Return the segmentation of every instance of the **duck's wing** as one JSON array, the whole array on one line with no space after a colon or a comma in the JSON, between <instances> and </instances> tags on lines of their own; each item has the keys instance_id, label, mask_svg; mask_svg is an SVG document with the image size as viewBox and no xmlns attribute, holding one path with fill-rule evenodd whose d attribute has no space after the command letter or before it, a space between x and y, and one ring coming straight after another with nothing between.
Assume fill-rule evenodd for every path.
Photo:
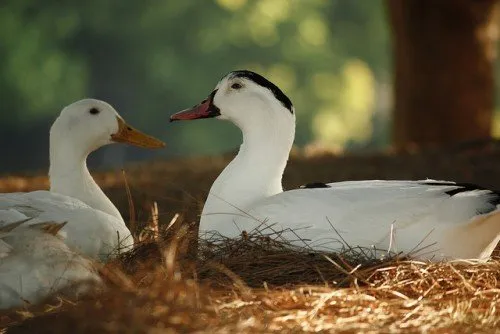
<instances>
[{"instance_id":1,"label":"duck's wing","mask_svg":"<svg viewBox=\"0 0 500 334\"><path fill-rule=\"evenodd\" d=\"M4 219L17 218L15 213L31 218L37 218L42 214L49 211L54 213L58 210L83 209L91 208L81 201L71 197L47 191L32 191L34 192L22 193L8 193L0 194L0 210L5 210L5 213L0 214L0 221ZM8 211L10 215L6 215Z\"/></svg>"},{"instance_id":2,"label":"duck's wing","mask_svg":"<svg viewBox=\"0 0 500 334\"><path fill-rule=\"evenodd\" d=\"M450 241L446 241L450 231L466 227L480 218L496 212L500 197L498 193L471 185L431 180L417 181L376 181L343 182L323 184L319 187L311 187L287 191L260 201L247 210L242 210L240 215L235 215L233 224L214 226L214 229L227 236L236 236L244 230L248 232L258 230L262 233L278 235L299 245L321 250L337 250L350 246L375 247L380 249L406 253L427 247L434 250L438 258L455 251L448 251ZM500 232L500 223L489 222L479 229L481 241L473 250L464 253L473 255L488 240L492 241ZM464 240L455 240L457 244L467 242L464 235Z\"/></svg>"},{"instance_id":3,"label":"duck's wing","mask_svg":"<svg viewBox=\"0 0 500 334\"><path fill-rule=\"evenodd\" d=\"M111 256L116 254L118 250L128 249L132 246L133 242L130 232L123 221L102 211L94 209L81 201L70 197L46 191L36 191L28 193L20 193L0 194L0 221L7 221L12 222L14 215L31 218L30 224L52 222L67 223L62 230L62 234L67 244L72 248L91 258L98 258L105 261ZM2 214L9 211L9 215Z\"/></svg>"}]
</instances>

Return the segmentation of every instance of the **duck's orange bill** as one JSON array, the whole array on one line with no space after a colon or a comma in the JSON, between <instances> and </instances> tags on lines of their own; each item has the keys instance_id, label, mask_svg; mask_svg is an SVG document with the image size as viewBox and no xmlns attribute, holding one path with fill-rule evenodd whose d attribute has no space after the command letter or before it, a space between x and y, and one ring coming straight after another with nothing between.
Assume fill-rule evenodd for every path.
<instances>
[{"instance_id":1,"label":"duck's orange bill","mask_svg":"<svg viewBox=\"0 0 500 334\"><path fill-rule=\"evenodd\" d=\"M118 123L119 125L118 132L112 135L111 136L111 140L115 142L122 143L127 143L138 147L147 148L161 148L165 146L164 142L153 137L145 134L135 129L130 126L121 118L117 117Z\"/></svg>"}]
</instances>

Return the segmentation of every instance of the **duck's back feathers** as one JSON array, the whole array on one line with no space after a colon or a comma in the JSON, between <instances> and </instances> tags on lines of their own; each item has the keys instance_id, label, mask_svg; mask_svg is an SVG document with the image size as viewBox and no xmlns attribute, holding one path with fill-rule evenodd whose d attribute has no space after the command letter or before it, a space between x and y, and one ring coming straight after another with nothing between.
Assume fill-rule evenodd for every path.
<instances>
[{"instance_id":1,"label":"duck's back feathers","mask_svg":"<svg viewBox=\"0 0 500 334\"><path fill-rule=\"evenodd\" d=\"M289 240L295 240L294 244L310 247L321 250L335 251L347 246L375 247L382 250L407 253L422 249L418 257L438 259L452 257L464 257L471 258L479 256L485 248L500 232L500 222L491 221L480 229L476 229L476 236L463 236L464 240L450 240L448 236L466 229L484 216L495 214L500 200L499 193L481 188L431 180L419 181L380 181L374 180L331 183L321 187L307 188L292 190L261 200L247 210L245 215L234 216L234 224L222 224L213 228L228 236L236 236L243 230L249 232L256 228L265 233L282 230L281 236Z\"/></svg>"},{"instance_id":2,"label":"duck's back feathers","mask_svg":"<svg viewBox=\"0 0 500 334\"><path fill-rule=\"evenodd\" d=\"M120 250L128 249L132 246L133 242L130 232L121 220L102 211L97 210L74 198L47 191L37 191L28 193L18 193L0 194L0 220L1 224L10 223L22 217L31 218L28 224L42 223L47 221L68 222L62 229L61 234L70 248L92 258L97 258L105 260L114 255Z\"/></svg>"}]
</instances>

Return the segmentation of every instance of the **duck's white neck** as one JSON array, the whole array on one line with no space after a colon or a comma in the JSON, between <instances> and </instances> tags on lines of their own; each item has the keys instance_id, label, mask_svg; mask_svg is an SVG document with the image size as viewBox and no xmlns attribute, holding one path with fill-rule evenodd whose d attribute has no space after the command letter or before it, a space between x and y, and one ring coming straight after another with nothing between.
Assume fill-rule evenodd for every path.
<instances>
[{"instance_id":1,"label":"duck's white neck","mask_svg":"<svg viewBox=\"0 0 500 334\"><path fill-rule=\"evenodd\" d=\"M218 177L211 188L203 209L200 221L200 230L213 230L222 224L231 224L236 215L242 214L257 201L282 192L282 177L294 139L295 131L295 119L289 115L280 115L279 120L272 119L265 123L249 124L248 119L245 124L237 124L243 133L243 142L237 155ZM287 109L274 111L279 113L289 112ZM259 121L257 116L255 122Z\"/></svg>"},{"instance_id":2,"label":"duck's white neck","mask_svg":"<svg viewBox=\"0 0 500 334\"><path fill-rule=\"evenodd\" d=\"M50 145L50 167L49 171L50 191L72 197L80 200L95 209L103 211L121 220L123 220L118 210L104 193L91 176L86 164L86 160L89 153L82 150L75 149L75 147L68 142L61 140L56 141L51 138Z\"/></svg>"}]
</instances>

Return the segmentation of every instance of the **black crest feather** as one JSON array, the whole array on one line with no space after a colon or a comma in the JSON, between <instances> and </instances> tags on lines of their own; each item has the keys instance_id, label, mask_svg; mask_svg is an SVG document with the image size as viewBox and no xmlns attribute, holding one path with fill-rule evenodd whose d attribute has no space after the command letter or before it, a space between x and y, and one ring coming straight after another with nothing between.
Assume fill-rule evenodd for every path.
<instances>
[{"instance_id":1,"label":"black crest feather","mask_svg":"<svg viewBox=\"0 0 500 334\"><path fill-rule=\"evenodd\" d=\"M231 72L231 76L239 78L245 78L252 81L257 84L265 88L269 89L278 101L293 114L293 105L290 99L285 95L281 89L264 77L254 72L247 70L239 70Z\"/></svg>"}]
</instances>

